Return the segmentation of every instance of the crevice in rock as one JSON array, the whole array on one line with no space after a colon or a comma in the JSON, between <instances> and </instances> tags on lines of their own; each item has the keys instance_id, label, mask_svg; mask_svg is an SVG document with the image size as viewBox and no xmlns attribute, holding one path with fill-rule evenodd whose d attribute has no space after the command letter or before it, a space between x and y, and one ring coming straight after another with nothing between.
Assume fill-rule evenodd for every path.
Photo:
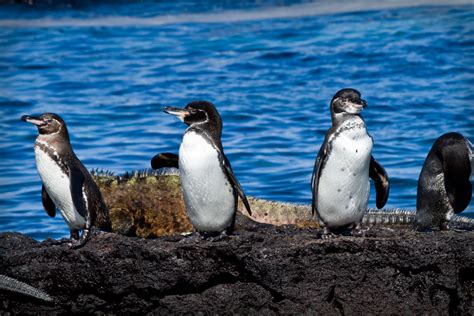
<instances>
[{"instance_id":1,"label":"crevice in rock","mask_svg":"<svg viewBox=\"0 0 474 316\"><path fill-rule=\"evenodd\" d=\"M336 285L334 285L330 287L330 288L326 298L326 302L332 305L337 310L339 314L343 316L345 315L343 306L341 302L342 300L335 295L335 291Z\"/></svg>"},{"instance_id":2,"label":"crevice in rock","mask_svg":"<svg viewBox=\"0 0 474 316\"><path fill-rule=\"evenodd\" d=\"M270 287L262 282L251 273L249 273L243 278L247 280L247 283L254 283L260 286L270 293L272 297L272 301L273 303L277 303L282 301L287 298L286 297L278 291Z\"/></svg>"},{"instance_id":3,"label":"crevice in rock","mask_svg":"<svg viewBox=\"0 0 474 316\"><path fill-rule=\"evenodd\" d=\"M470 268L466 267L467 268L461 268L459 271L458 276L459 274L459 279L461 282L462 283L472 281L474 281L474 268Z\"/></svg>"},{"instance_id":4,"label":"crevice in rock","mask_svg":"<svg viewBox=\"0 0 474 316\"><path fill-rule=\"evenodd\" d=\"M212 276L210 280L202 284L196 286L192 285L187 282L178 282L174 287L163 292L157 293L158 298L162 298L167 296L178 295L184 295L201 294L207 290L214 287L225 284L234 284L239 281L238 277L232 275L228 273L219 273L219 274Z\"/></svg>"},{"instance_id":5,"label":"crevice in rock","mask_svg":"<svg viewBox=\"0 0 474 316\"><path fill-rule=\"evenodd\" d=\"M427 272L431 272L436 274L440 274L441 270L438 265L432 264L430 264L422 266L415 268L406 266L402 266L394 264L386 264L389 266L393 268L398 271L405 276L409 276L421 274Z\"/></svg>"},{"instance_id":6,"label":"crevice in rock","mask_svg":"<svg viewBox=\"0 0 474 316\"><path fill-rule=\"evenodd\" d=\"M459 315L460 313L460 309L459 311L461 300L456 289L450 288L447 287L439 284L435 284L430 290L430 297L433 301L432 294L435 293L437 289L438 290L445 292L449 297L449 302L448 306L449 310L449 315Z\"/></svg>"},{"instance_id":7,"label":"crevice in rock","mask_svg":"<svg viewBox=\"0 0 474 316\"><path fill-rule=\"evenodd\" d=\"M287 298L283 294L264 283L257 277L256 277L252 271L246 268L246 263L242 260L235 256L234 263L241 277L243 282L254 283L260 286L271 294L273 303L277 303L282 301Z\"/></svg>"}]
</instances>

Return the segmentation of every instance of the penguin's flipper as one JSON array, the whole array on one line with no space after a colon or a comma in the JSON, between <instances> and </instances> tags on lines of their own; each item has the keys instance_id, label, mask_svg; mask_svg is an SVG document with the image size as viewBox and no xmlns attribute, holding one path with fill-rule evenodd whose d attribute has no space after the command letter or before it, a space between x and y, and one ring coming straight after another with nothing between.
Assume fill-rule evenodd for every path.
<instances>
[{"instance_id":1,"label":"penguin's flipper","mask_svg":"<svg viewBox=\"0 0 474 316\"><path fill-rule=\"evenodd\" d=\"M152 169L157 169L166 167L179 168L178 164L179 158L179 156L175 154L171 153L162 153L155 155L151 160L151 165Z\"/></svg>"},{"instance_id":2,"label":"penguin's flipper","mask_svg":"<svg viewBox=\"0 0 474 316\"><path fill-rule=\"evenodd\" d=\"M388 199L389 193L389 179L387 174L384 168L375 160L373 156L371 156L370 164L369 169L369 177L374 181L376 192L376 204L377 208L381 209L386 203Z\"/></svg>"},{"instance_id":3,"label":"penguin's flipper","mask_svg":"<svg viewBox=\"0 0 474 316\"><path fill-rule=\"evenodd\" d=\"M470 181L471 165L469 154L464 146L456 144L450 147L447 146L442 148L442 165L445 181L445 187L448 197L450 203L453 208L455 213L460 213L469 205L472 195L472 185Z\"/></svg>"},{"instance_id":4,"label":"penguin's flipper","mask_svg":"<svg viewBox=\"0 0 474 316\"><path fill-rule=\"evenodd\" d=\"M312 195L312 217L317 211L316 202L318 189L319 179L321 175L321 171L323 163L326 160L329 147L329 144L327 140L327 135L319 151L316 159L314 168L311 181Z\"/></svg>"},{"instance_id":5,"label":"penguin's flipper","mask_svg":"<svg viewBox=\"0 0 474 316\"><path fill-rule=\"evenodd\" d=\"M47 214L51 217L55 217L56 213L56 208L54 203L48 194L46 190L44 185L42 185L42 190L41 194L42 198L42 203L45 210Z\"/></svg>"},{"instance_id":6,"label":"penguin's flipper","mask_svg":"<svg viewBox=\"0 0 474 316\"><path fill-rule=\"evenodd\" d=\"M229 161L225 155L221 152L219 150L219 152L223 159L220 161L223 161L223 168L231 184L237 191L237 192L241 199L246 209L250 216L252 215L250 205L245 194L240 185L233 172Z\"/></svg>"},{"instance_id":7,"label":"penguin's flipper","mask_svg":"<svg viewBox=\"0 0 474 316\"><path fill-rule=\"evenodd\" d=\"M76 210L79 214L85 218L88 212L87 211L83 193L83 188L85 177L81 170L75 167L70 167L69 170L70 190L73 203Z\"/></svg>"}]
</instances>

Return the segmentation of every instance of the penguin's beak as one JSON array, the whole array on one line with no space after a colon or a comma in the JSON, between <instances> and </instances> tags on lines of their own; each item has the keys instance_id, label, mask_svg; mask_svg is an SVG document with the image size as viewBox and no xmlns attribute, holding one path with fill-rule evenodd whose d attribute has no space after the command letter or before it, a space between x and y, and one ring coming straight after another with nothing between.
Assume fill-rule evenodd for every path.
<instances>
[{"instance_id":1,"label":"penguin's beak","mask_svg":"<svg viewBox=\"0 0 474 316\"><path fill-rule=\"evenodd\" d=\"M355 100L355 102L350 102L349 104L350 112L353 113L360 113L363 109L367 107L367 103L366 101L362 99L357 99L359 100Z\"/></svg>"},{"instance_id":2,"label":"penguin's beak","mask_svg":"<svg viewBox=\"0 0 474 316\"><path fill-rule=\"evenodd\" d=\"M163 109L164 112L168 114L174 115L184 122L185 117L189 115L190 115L190 112L188 111L190 110L173 107L168 106Z\"/></svg>"},{"instance_id":3,"label":"penguin's beak","mask_svg":"<svg viewBox=\"0 0 474 316\"><path fill-rule=\"evenodd\" d=\"M367 103L366 101L362 99L357 99L359 100L355 100L355 102L351 102L350 104L352 104L350 105L357 109L362 110L362 109L367 107Z\"/></svg>"},{"instance_id":4,"label":"penguin's beak","mask_svg":"<svg viewBox=\"0 0 474 316\"><path fill-rule=\"evenodd\" d=\"M43 126L47 124L46 122L41 119L42 118L27 115L23 115L21 118L22 121L28 122L33 124L37 126Z\"/></svg>"}]
</instances>

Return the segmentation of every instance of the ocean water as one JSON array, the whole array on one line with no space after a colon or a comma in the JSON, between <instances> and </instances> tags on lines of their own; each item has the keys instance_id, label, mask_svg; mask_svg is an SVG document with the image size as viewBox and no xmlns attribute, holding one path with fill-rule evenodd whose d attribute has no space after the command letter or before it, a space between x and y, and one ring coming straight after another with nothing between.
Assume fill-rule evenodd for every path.
<instances>
[{"instance_id":1,"label":"ocean water","mask_svg":"<svg viewBox=\"0 0 474 316\"><path fill-rule=\"evenodd\" d=\"M223 118L223 147L247 195L261 198L308 204L311 199L310 181L316 154L330 125L329 100L341 87L357 88L369 104L363 113L369 132L374 137L374 157L386 168L391 180L390 197L386 207L415 208L417 179L424 160L434 140L443 133L457 131L474 141L474 6L472 1L355 1L296 1L181 1L104 2L100 5L78 1L72 6L56 1L40 1L38 6L0 5L0 231L19 231L39 239L68 236L68 229L61 217L50 219L42 209L40 194L41 184L35 167L33 146L37 131L35 127L20 121L20 115L56 112L66 120L75 152L89 169L97 168L120 173L149 167L151 157L160 152L177 152L186 125L161 111L164 106L183 106L191 100L204 99L215 103ZM369 206L374 207L375 192L372 187ZM474 215L473 202L463 214Z\"/></svg>"}]
</instances>

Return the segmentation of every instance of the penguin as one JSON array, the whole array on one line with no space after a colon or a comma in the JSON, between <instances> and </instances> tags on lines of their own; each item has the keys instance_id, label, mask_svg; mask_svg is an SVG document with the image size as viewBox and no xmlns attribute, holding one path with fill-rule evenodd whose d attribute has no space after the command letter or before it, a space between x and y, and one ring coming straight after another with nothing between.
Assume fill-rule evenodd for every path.
<instances>
[{"instance_id":1,"label":"penguin","mask_svg":"<svg viewBox=\"0 0 474 316\"><path fill-rule=\"evenodd\" d=\"M152 169L169 168L174 168L178 169L179 167L179 160L178 155L171 153L162 153L155 155L151 160L151 165Z\"/></svg>"},{"instance_id":2,"label":"penguin","mask_svg":"<svg viewBox=\"0 0 474 316\"><path fill-rule=\"evenodd\" d=\"M91 227L94 226L106 231L112 231L108 211L99 189L88 171L74 153L70 143L68 131L65 122L59 115L52 113L46 113L37 117L26 115L22 116L21 120L34 124L38 129L39 134L34 145L36 165L40 177L42 181L42 189L41 194L43 207L50 217L55 217L58 208L63 218L69 227L71 240L70 246L75 249L85 245L90 236ZM79 230L83 230L82 237L79 236Z\"/></svg>"},{"instance_id":3,"label":"penguin","mask_svg":"<svg viewBox=\"0 0 474 316\"><path fill-rule=\"evenodd\" d=\"M332 120L332 126L327 133L317 156L311 181L312 193L312 215L316 213L319 220L324 227L323 237L330 236L333 231L348 228L352 229L358 227L367 208L370 188L369 177L374 180L376 191L376 204L379 209L385 205L389 194L389 180L386 171L372 156L373 140L367 131L365 123L360 114L363 108L367 107L367 102L361 98L360 92L354 89L347 88L339 91L335 94L330 103L330 108Z\"/></svg>"},{"instance_id":4,"label":"penguin","mask_svg":"<svg viewBox=\"0 0 474 316\"><path fill-rule=\"evenodd\" d=\"M185 132L179 149L178 160L179 172L186 213L195 230L203 236L214 236L223 233L232 234L234 229L237 206L237 194L251 216L251 209L246 196L232 170L231 164L224 153L221 141L222 127L221 117L213 104L206 101L194 101L189 103L183 108L168 107L164 108L164 112L176 116L188 126Z\"/></svg>"},{"instance_id":5,"label":"penguin","mask_svg":"<svg viewBox=\"0 0 474 316\"><path fill-rule=\"evenodd\" d=\"M449 229L449 223L454 214L461 213L469 204L472 197L472 186L470 179L474 171L473 146L463 135L455 132L451 132L440 136L434 143L424 163L418 180L417 195L415 228L419 230L423 230L436 227L441 230L445 230Z\"/></svg>"}]
</instances>

